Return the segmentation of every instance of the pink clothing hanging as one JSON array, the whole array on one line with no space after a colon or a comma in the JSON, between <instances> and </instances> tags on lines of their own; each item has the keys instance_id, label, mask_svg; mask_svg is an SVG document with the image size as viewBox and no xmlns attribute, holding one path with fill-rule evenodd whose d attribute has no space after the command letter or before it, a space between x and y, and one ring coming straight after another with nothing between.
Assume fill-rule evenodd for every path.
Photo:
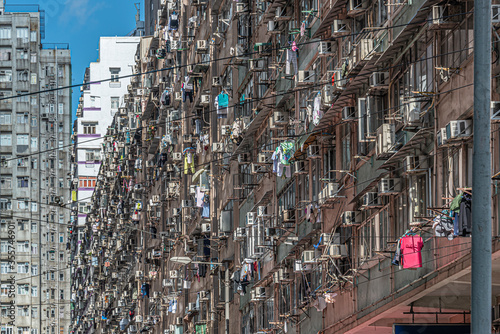
<instances>
[{"instance_id":1,"label":"pink clothing hanging","mask_svg":"<svg viewBox=\"0 0 500 334\"><path fill-rule=\"evenodd\" d=\"M408 235L410 236L405 236L401 238L401 250L403 261L403 269L411 269L418 268L422 267L422 259L421 250L423 247L423 241L421 237L417 235Z\"/></svg>"}]
</instances>

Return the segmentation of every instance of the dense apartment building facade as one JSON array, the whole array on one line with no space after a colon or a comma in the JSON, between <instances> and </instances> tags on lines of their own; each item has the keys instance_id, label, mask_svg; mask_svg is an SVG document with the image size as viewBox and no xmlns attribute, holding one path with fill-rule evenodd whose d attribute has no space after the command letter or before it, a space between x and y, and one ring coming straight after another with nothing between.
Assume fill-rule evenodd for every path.
<instances>
[{"instance_id":1,"label":"dense apartment building facade","mask_svg":"<svg viewBox=\"0 0 500 334\"><path fill-rule=\"evenodd\" d=\"M124 107L115 115L102 146L103 159L83 233L73 260L81 274L78 280L79 291L71 328L76 333L144 332L163 333L380 333L461 330L470 323L470 204L472 193L473 42L472 38L473 2L320 0L260 1L161 1L154 35L141 38ZM493 319L500 319L497 283L500 245L497 237L493 238ZM498 124L492 124L493 171L500 169ZM498 195L493 195L493 236L498 236ZM499 103L492 103L492 123L498 120ZM493 77L494 101L499 101L497 80ZM496 186L497 174L492 176L492 186ZM499 72L495 61L492 73ZM498 331L498 320L491 325Z\"/></svg>"},{"instance_id":2,"label":"dense apartment building facade","mask_svg":"<svg viewBox=\"0 0 500 334\"><path fill-rule=\"evenodd\" d=\"M2 0L0 6L0 119L1 185L0 189L1 217L0 241L1 245L0 273L1 287L1 334L19 333L42 334L66 333L69 327L70 313L69 297L70 293L70 278L67 253L67 229L71 211L65 205L70 202L70 167L71 95L69 89L58 89L71 84L71 56L68 44L43 44L44 24L44 12L37 9L24 12L5 11Z\"/></svg>"}]
</instances>

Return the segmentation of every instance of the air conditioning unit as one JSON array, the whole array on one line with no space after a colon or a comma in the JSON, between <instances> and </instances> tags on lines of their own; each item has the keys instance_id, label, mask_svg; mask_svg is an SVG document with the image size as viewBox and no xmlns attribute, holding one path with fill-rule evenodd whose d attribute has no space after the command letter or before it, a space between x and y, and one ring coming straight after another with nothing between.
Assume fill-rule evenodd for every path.
<instances>
[{"instance_id":1,"label":"air conditioning unit","mask_svg":"<svg viewBox=\"0 0 500 334\"><path fill-rule=\"evenodd\" d=\"M193 205L192 206L192 201L190 200L182 200L181 203L181 207L183 208L192 207Z\"/></svg>"},{"instance_id":2,"label":"air conditioning unit","mask_svg":"<svg viewBox=\"0 0 500 334\"><path fill-rule=\"evenodd\" d=\"M387 86L389 83L389 73L387 72L374 72L370 75L369 80L369 84L371 88L376 88L382 86Z\"/></svg>"},{"instance_id":3,"label":"air conditioning unit","mask_svg":"<svg viewBox=\"0 0 500 334\"><path fill-rule=\"evenodd\" d=\"M222 85L221 82L221 81L220 77L212 77L212 86L218 87Z\"/></svg>"},{"instance_id":4,"label":"air conditioning unit","mask_svg":"<svg viewBox=\"0 0 500 334\"><path fill-rule=\"evenodd\" d=\"M265 206L258 206L257 209L257 217L263 218L264 217L268 217L271 215L267 214L267 207Z\"/></svg>"},{"instance_id":5,"label":"air conditioning unit","mask_svg":"<svg viewBox=\"0 0 500 334\"><path fill-rule=\"evenodd\" d=\"M307 158L310 159L317 159L321 158L320 153L320 146L318 145L309 145L307 148Z\"/></svg>"},{"instance_id":6,"label":"air conditioning unit","mask_svg":"<svg viewBox=\"0 0 500 334\"><path fill-rule=\"evenodd\" d=\"M332 34L339 34L348 32L349 30L347 23L347 21L338 19L334 20L333 19L332 28Z\"/></svg>"},{"instance_id":7,"label":"air conditioning unit","mask_svg":"<svg viewBox=\"0 0 500 334\"><path fill-rule=\"evenodd\" d=\"M145 92L145 90L143 89L137 89L136 95L139 96L143 96Z\"/></svg>"},{"instance_id":8,"label":"air conditioning unit","mask_svg":"<svg viewBox=\"0 0 500 334\"><path fill-rule=\"evenodd\" d=\"M421 126L420 116L421 108L421 104L420 102L415 100L416 99L411 99L403 105L403 121L406 127L407 126Z\"/></svg>"},{"instance_id":9,"label":"air conditioning unit","mask_svg":"<svg viewBox=\"0 0 500 334\"><path fill-rule=\"evenodd\" d=\"M314 71L306 70L299 70L298 73L297 78L297 82L298 84L313 83L315 82L315 73Z\"/></svg>"},{"instance_id":10,"label":"air conditioning unit","mask_svg":"<svg viewBox=\"0 0 500 334\"><path fill-rule=\"evenodd\" d=\"M233 239L235 241L239 241L243 240L246 236L246 231L245 227L238 227L234 230Z\"/></svg>"},{"instance_id":11,"label":"air conditioning unit","mask_svg":"<svg viewBox=\"0 0 500 334\"><path fill-rule=\"evenodd\" d=\"M323 190L323 196L325 199L325 200L329 199L333 199L337 197L338 195L339 188L339 184L335 182L329 182Z\"/></svg>"},{"instance_id":12,"label":"air conditioning unit","mask_svg":"<svg viewBox=\"0 0 500 334\"><path fill-rule=\"evenodd\" d=\"M188 303L187 311L189 312L193 312L197 310L196 305L196 303Z\"/></svg>"},{"instance_id":13,"label":"air conditioning unit","mask_svg":"<svg viewBox=\"0 0 500 334\"><path fill-rule=\"evenodd\" d=\"M286 112L279 111L275 111L273 114L273 118L274 124L279 125L283 125L288 124L289 120L289 114Z\"/></svg>"},{"instance_id":14,"label":"air conditioning unit","mask_svg":"<svg viewBox=\"0 0 500 334\"><path fill-rule=\"evenodd\" d=\"M330 55L333 53L334 49L334 44L331 42L319 42L319 54L320 56L325 55Z\"/></svg>"},{"instance_id":15,"label":"air conditioning unit","mask_svg":"<svg viewBox=\"0 0 500 334\"><path fill-rule=\"evenodd\" d=\"M398 194L401 190L401 180L398 178L382 178L379 182L378 188L380 196L381 195L385 195Z\"/></svg>"},{"instance_id":16,"label":"air conditioning unit","mask_svg":"<svg viewBox=\"0 0 500 334\"><path fill-rule=\"evenodd\" d=\"M276 228L265 227L265 240L269 240L275 237L276 237Z\"/></svg>"},{"instance_id":17,"label":"air conditioning unit","mask_svg":"<svg viewBox=\"0 0 500 334\"><path fill-rule=\"evenodd\" d=\"M265 166L257 164L252 163L250 166L251 167L250 172L251 174L255 174L266 173L266 169Z\"/></svg>"},{"instance_id":18,"label":"air conditioning unit","mask_svg":"<svg viewBox=\"0 0 500 334\"><path fill-rule=\"evenodd\" d=\"M441 24L445 22L444 14L446 9L445 5L435 5L433 6L432 7L432 24L436 25Z\"/></svg>"},{"instance_id":19,"label":"air conditioning unit","mask_svg":"<svg viewBox=\"0 0 500 334\"><path fill-rule=\"evenodd\" d=\"M175 279L179 278L179 274L178 270L170 270L169 273L169 278L171 279Z\"/></svg>"},{"instance_id":20,"label":"air conditioning unit","mask_svg":"<svg viewBox=\"0 0 500 334\"><path fill-rule=\"evenodd\" d=\"M265 287L256 287L251 290L251 301L256 301L265 300L266 298L266 294Z\"/></svg>"},{"instance_id":21,"label":"air conditioning unit","mask_svg":"<svg viewBox=\"0 0 500 334\"><path fill-rule=\"evenodd\" d=\"M210 292L207 290L202 290L199 292L200 300L203 301L208 301L210 298Z\"/></svg>"},{"instance_id":22,"label":"air conditioning unit","mask_svg":"<svg viewBox=\"0 0 500 334\"><path fill-rule=\"evenodd\" d=\"M249 70L257 72L258 71L264 71L266 70L265 63L263 59L250 59L249 62Z\"/></svg>"},{"instance_id":23,"label":"air conditioning unit","mask_svg":"<svg viewBox=\"0 0 500 334\"><path fill-rule=\"evenodd\" d=\"M173 286L173 284L172 280L168 279L163 279L162 284L163 287L168 287Z\"/></svg>"},{"instance_id":24,"label":"air conditioning unit","mask_svg":"<svg viewBox=\"0 0 500 334\"><path fill-rule=\"evenodd\" d=\"M246 225L248 226L256 224L256 212L247 212L246 215Z\"/></svg>"},{"instance_id":25,"label":"air conditioning unit","mask_svg":"<svg viewBox=\"0 0 500 334\"><path fill-rule=\"evenodd\" d=\"M426 171L429 167L428 158L429 157L424 155L421 155L417 156L406 156L403 162L403 172L406 173L418 172L422 172Z\"/></svg>"},{"instance_id":26,"label":"air conditioning unit","mask_svg":"<svg viewBox=\"0 0 500 334\"><path fill-rule=\"evenodd\" d=\"M295 220L295 210L283 210L283 221L291 221Z\"/></svg>"},{"instance_id":27,"label":"air conditioning unit","mask_svg":"<svg viewBox=\"0 0 500 334\"><path fill-rule=\"evenodd\" d=\"M377 130L377 141L376 152L378 156L380 156L394 153L393 147L395 140L395 124L385 124L381 125Z\"/></svg>"},{"instance_id":28,"label":"air conditioning unit","mask_svg":"<svg viewBox=\"0 0 500 334\"><path fill-rule=\"evenodd\" d=\"M328 245L326 249L324 255L322 255L322 258L328 257L329 258L336 258L334 259L344 258L348 256L347 252L347 248L346 245L342 244L340 245Z\"/></svg>"},{"instance_id":29,"label":"air conditioning unit","mask_svg":"<svg viewBox=\"0 0 500 334\"><path fill-rule=\"evenodd\" d=\"M182 159L182 153L178 152L174 152L173 154L172 152L172 159L175 161L181 161Z\"/></svg>"},{"instance_id":30,"label":"air conditioning unit","mask_svg":"<svg viewBox=\"0 0 500 334\"><path fill-rule=\"evenodd\" d=\"M186 134L188 135L183 135L183 142L186 143L192 143L193 139L192 135L190 134Z\"/></svg>"},{"instance_id":31,"label":"air conditioning unit","mask_svg":"<svg viewBox=\"0 0 500 334\"><path fill-rule=\"evenodd\" d=\"M338 91L344 90L346 82L346 81L345 77L343 80L342 75L342 70L338 69L332 71L332 76L329 77L328 80L333 82L333 88Z\"/></svg>"},{"instance_id":32,"label":"air conditioning unit","mask_svg":"<svg viewBox=\"0 0 500 334\"><path fill-rule=\"evenodd\" d=\"M143 321L143 317L140 315L136 315L134 319L136 323L142 323Z\"/></svg>"},{"instance_id":33,"label":"air conditioning unit","mask_svg":"<svg viewBox=\"0 0 500 334\"><path fill-rule=\"evenodd\" d=\"M312 263L317 263L317 261L315 257L315 251L313 250L305 250L307 251L303 251L301 257L301 261L303 264Z\"/></svg>"},{"instance_id":34,"label":"air conditioning unit","mask_svg":"<svg viewBox=\"0 0 500 334\"><path fill-rule=\"evenodd\" d=\"M246 153L240 153L242 154L238 154L238 163L246 163L250 162L250 154Z\"/></svg>"},{"instance_id":35,"label":"air conditioning unit","mask_svg":"<svg viewBox=\"0 0 500 334\"><path fill-rule=\"evenodd\" d=\"M348 2L347 11L349 12L358 11L362 11L367 8L368 4L368 1L364 0L349 0Z\"/></svg>"},{"instance_id":36,"label":"air conditioning unit","mask_svg":"<svg viewBox=\"0 0 500 334\"><path fill-rule=\"evenodd\" d=\"M235 3L236 5L236 13L239 14L244 14L242 13L246 12L246 4L244 3L237 2Z\"/></svg>"},{"instance_id":37,"label":"air conditioning unit","mask_svg":"<svg viewBox=\"0 0 500 334\"><path fill-rule=\"evenodd\" d=\"M267 25L268 31L268 32L272 32L275 31L275 22L273 20L269 20L271 21L268 21L268 27Z\"/></svg>"},{"instance_id":38,"label":"air conditioning unit","mask_svg":"<svg viewBox=\"0 0 500 334\"><path fill-rule=\"evenodd\" d=\"M154 291L153 294L153 298L159 298L160 297L160 293L158 291Z\"/></svg>"},{"instance_id":39,"label":"air conditioning unit","mask_svg":"<svg viewBox=\"0 0 500 334\"><path fill-rule=\"evenodd\" d=\"M228 136L230 135L232 130L232 126L230 125L222 125L221 128L221 136Z\"/></svg>"},{"instance_id":40,"label":"air conditioning unit","mask_svg":"<svg viewBox=\"0 0 500 334\"><path fill-rule=\"evenodd\" d=\"M341 219L342 225L347 226L357 225L362 222L361 221L360 216L359 217L356 213L356 211L346 211L341 214Z\"/></svg>"},{"instance_id":41,"label":"air conditioning unit","mask_svg":"<svg viewBox=\"0 0 500 334\"><path fill-rule=\"evenodd\" d=\"M216 142L212 144L212 152L215 153L223 153L224 151L224 146L222 142Z\"/></svg>"},{"instance_id":42,"label":"air conditioning unit","mask_svg":"<svg viewBox=\"0 0 500 334\"><path fill-rule=\"evenodd\" d=\"M202 105L206 105L206 106L210 104L210 95L206 94L202 95L201 94L200 103Z\"/></svg>"},{"instance_id":43,"label":"air conditioning unit","mask_svg":"<svg viewBox=\"0 0 500 334\"><path fill-rule=\"evenodd\" d=\"M196 48L197 52L206 52L208 48L208 42L205 40L197 40L196 43Z\"/></svg>"},{"instance_id":44,"label":"air conditioning unit","mask_svg":"<svg viewBox=\"0 0 500 334\"><path fill-rule=\"evenodd\" d=\"M258 163L261 164L270 164L271 162L271 158L270 154L266 153L259 153L258 156Z\"/></svg>"},{"instance_id":45,"label":"air conditioning unit","mask_svg":"<svg viewBox=\"0 0 500 334\"><path fill-rule=\"evenodd\" d=\"M358 61L361 61L367 58L373 50L374 48L374 40L372 39L361 39L359 43L357 44L356 49L356 57Z\"/></svg>"},{"instance_id":46,"label":"air conditioning unit","mask_svg":"<svg viewBox=\"0 0 500 334\"><path fill-rule=\"evenodd\" d=\"M333 101L332 86L328 84L324 86L323 86L321 90L321 102L323 107L328 108L332 105Z\"/></svg>"},{"instance_id":47,"label":"air conditioning unit","mask_svg":"<svg viewBox=\"0 0 500 334\"><path fill-rule=\"evenodd\" d=\"M172 215L173 217L177 217L180 216L181 212L181 209L179 208L172 208Z\"/></svg>"},{"instance_id":48,"label":"air conditioning unit","mask_svg":"<svg viewBox=\"0 0 500 334\"><path fill-rule=\"evenodd\" d=\"M151 199L153 203L159 203L160 201L160 196L158 195L152 195Z\"/></svg>"},{"instance_id":49,"label":"air conditioning unit","mask_svg":"<svg viewBox=\"0 0 500 334\"><path fill-rule=\"evenodd\" d=\"M447 142L447 137L446 128L444 127L439 129L436 136L437 138L437 145L440 146L441 146Z\"/></svg>"},{"instance_id":50,"label":"air conditioning unit","mask_svg":"<svg viewBox=\"0 0 500 334\"><path fill-rule=\"evenodd\" d=\"M381 205L380 199L377 192L368 192L362 196L362 207L367 208L373 207L377 207Z\"/></svg>"},{"instance_id":51,"label":"air conditioning unit","mask_svg":"<svg viewBox=\"0 0 500 334\"><path fill-rule=\"evenodd\" d=\"M294 174L307 174L308 172L306 169L304 161L295 161L294 164Z\"/></svg>"},{"instance_id":52,"label":"air conditioning unit","mask_svg":"<svg viewBox=\"0 0 500 334\"><path fill-rule=\"evenodd\" d=\"M136 271L135 276L138 278L142 278L144 276L143 271Z\"/></svg>"},{"instance_id":53,"label":"air conditioning unit","mask_svg":"<svg viewBox=\"0 0 500 334\"><path fill-rule=\"evenodd\" d=\"M491 101L491 119L496 121L500 120L500 101Z\"/></svg>"},{"instance_id":54,"label":"air conditioning unit","mask_svg":"<svg viewBox=\"0 0 500 334\"><path fill-rule=\"evenodd\" d=\"M345 120L351 120L355 119L356 115L356 108L351 106L347 106L342 108L342 119Z\"/></svg>"},{"instance_id":55,"label":"air conditioning unit","mask_svg":"<svg viewBox=\"0 0 500 334\"><path fill-rule=\"evenodd\" d=\"M446 126L446 130L447 140L448 140L460 137L468 137L472 135L472 121L470 120L456 120L454 121L450 121Z\"/></svg>"},{"instance_id":56,"label":"air conditioning unit","mask_svg":"<svg viewBox=\"0 0 500 334\"><path fill-rule=\"evenodd\" d=\"M294 272L310 272L313 268L314 263L304 263L300 260L295 260L294 265Z\"/></svg>"},{"instance_id":57,"label":"air conditioning unit","mask_svg":"<svg viewBox=\"0 0 500 334\"><path fill-rule=\"evenodd\" d=\"M183 324L183 322L182 317L176 317L176 323L175 321L176 326L182 326Z\"/></svg>"},{"instance_id":58,"label":"air conditioning unit","mask_svg":"<svg viewBox=\"0 0 500 334\"><path fill-rule=\"evenodd\" d=\"M210 223L205 223L201 224L201 232L204 233L210 233L211 229L211 227Z\"/></svg>"}]
</instances>

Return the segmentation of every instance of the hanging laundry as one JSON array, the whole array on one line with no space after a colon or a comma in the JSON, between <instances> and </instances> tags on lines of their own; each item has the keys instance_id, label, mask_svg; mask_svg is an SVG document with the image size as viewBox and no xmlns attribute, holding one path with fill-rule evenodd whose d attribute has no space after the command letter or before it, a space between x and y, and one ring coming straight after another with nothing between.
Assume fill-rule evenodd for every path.
<instances>
[{"instance_id":1,"label":"hanging laundry","mask_svg":"<svg viewBox=\"0 0 500 334\"><path fill-rule=\"evenodd\" d=\"M305 35L306 25L305 21L302 21L300 28L300 36L303 37Z\"/></svg>"},{"instance_id":2,"label":"hanging laundry","mask_svg":"<svg viewBox=\"0 0 500 334\"><path fill-rule=\"evenodd\" d=\"M443 212L443 214L436 216L433 221L433 225L432 227L435 231L435 236L438 237L447 237L450 241L451 239L452 241L455 236L454 229L454 219L451 218L447 213Z\"/></svg>"},{"instance_id":3,"label":"hanging laundry","mask_svg":"<svg viewBox=\"0 0 500 334\"><path fill-rule=\"evenodd\" d=\"M287 48L286 53L285 73L286 75L290 75L291 73L290 65L293 65L294 69L294 74L297 75L298 73L297 56L296 52L293 51Z\"/></svg>"},{"instance_id":4,"label":"hanging laundry","mask_svg":"<svg viewBox=\"0 0 500 334\"><path fill-rule=\"evenodd\" d=\"M169 89L165 89L162 94L160 100L163 106L164 105L169 106L171 103L171 93Z\"/></svg>"},{"instance_id":5,"label":"hanging laundry","mask_svg":"<svg viewBox=\"0 0 500 334\"><path fill-rule=\"evenodd\" d=\"M172 11L174 12L170 15L168 25L168 30L170 31L174 31L178 30L179 26L178 14L174 11Z\"/></svg>"},{"instance_id":6,"label":"hanging laundry","mask_svg":"<svg viewBox=\"0 0 500 334\"><path fill-rule=\"evenodd\" d=\"M217 112L218 118L227 118L228 111L229 97L227 93L221 92L215 99L214 105L215 105Z\"/></svg>"},{"instance_id":7,"label":"hanging laundry","mask_svg":"<svg viewBox=\"0 0 500 334\"><path fill-rule=\"evenodd\" d=\"M401 238L401 243L402 263L404 269L413 269L422 267L422 259L421 250L423 247L423 241L421 237L417 235L408 235Z\"/></svg>"},{"instance_id":8,"label":"hanging laundry","mask_svg":"<svg viewBox=\"0 0 500 334\"><path fill-rule=\"evenodd\" d=\"M315 126L319 124L319 122L323 116L323 113L320 107L321 107L321 95L318 93L314 99L313 116L313 123Z\"/></svg>"},{"instance_id":9,"label":"hanging laundry","mask_svg":"<svg viewBox=\"0 0 500 334\"><path fill-rule=\"evenodd\" d=\"M184 149L183 153L184 155L184 174L188 174L189 170L190 170L193 175L195 172L194 155L195 149L191 147L187 147L189 148Z\"/></svg>"}]
</instances>

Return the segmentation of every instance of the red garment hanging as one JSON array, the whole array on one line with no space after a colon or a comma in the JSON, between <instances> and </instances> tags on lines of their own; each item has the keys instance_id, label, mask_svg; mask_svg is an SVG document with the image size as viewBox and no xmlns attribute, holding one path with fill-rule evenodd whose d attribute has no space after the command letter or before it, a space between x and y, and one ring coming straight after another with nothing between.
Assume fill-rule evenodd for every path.
<instances>
[{"instance_id":1,"label":"red garment hanging","mask_svg":"<svg viewBox=\"0 0 500 334\"><path fill-rule=\"evenodd\" d=\"M401 238L401 249L403 268L406 269L413 269L422 267L422 261L421 250L423 247L423 241L421 237L417 235L408 235L410 236L405 236Z\"/></svg>"}]
</instances>

